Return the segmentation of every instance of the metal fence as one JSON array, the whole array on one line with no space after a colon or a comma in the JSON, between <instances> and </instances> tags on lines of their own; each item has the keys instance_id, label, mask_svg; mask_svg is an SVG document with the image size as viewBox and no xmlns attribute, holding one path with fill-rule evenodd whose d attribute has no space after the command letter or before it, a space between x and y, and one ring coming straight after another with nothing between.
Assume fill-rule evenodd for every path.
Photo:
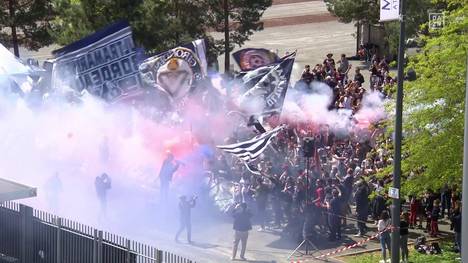
<instances>
[{"instance_id":1,"label":"metal fence","mask_svg":"<svg viewBox=\"0 0 468 263\"><path fill-rule=\"evenodd\" d=\"M0 262L37 263L196 263L191 260L141 243L129 240L123 237L99 230L89 226L55 216L51 214L33 209L27 206L15 203L7 202L0 205Z\"/></svg>"}]
</instances>

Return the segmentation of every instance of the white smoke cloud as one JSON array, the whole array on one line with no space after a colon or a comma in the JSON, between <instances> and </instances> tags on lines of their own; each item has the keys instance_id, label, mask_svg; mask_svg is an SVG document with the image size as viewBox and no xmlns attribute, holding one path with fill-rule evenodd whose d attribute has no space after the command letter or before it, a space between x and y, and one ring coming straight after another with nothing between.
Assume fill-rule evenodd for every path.
<instances>
[{"instance_id":1,"label":"white smoke cloud","mask_svg":"<svg viewBox=\"0 0 468 263\"><path fill-rule=\"evenodd\" d=\"M320 125L325 125L329 127L331 131L341 136L345 136L352 132L356 133L366 131L370 124L380 120L386 117L384 106L384 97L379 91L370 92L366 92L361 103L361 109L353 116L352 111L347 109L330 109L329 107L333 100L333 92L331 88L324 83L318 82L313 82L308 88L303 90L297 89L292 89L288 91L283 110L283 118L293 122L296 121L309 124Z\"/></svg>"}]
</instances>

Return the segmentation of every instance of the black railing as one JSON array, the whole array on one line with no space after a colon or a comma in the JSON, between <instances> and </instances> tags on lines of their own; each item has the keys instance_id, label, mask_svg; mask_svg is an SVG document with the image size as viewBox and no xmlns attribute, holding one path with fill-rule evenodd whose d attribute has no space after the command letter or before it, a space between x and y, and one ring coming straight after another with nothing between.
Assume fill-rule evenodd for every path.
<instances>
[{"instance_id":1,"label":"black railing","mask_svg":"<svg viewBox=\"0 0 468 263\"><path fill-rule=\"evenodd\" d=\"M196 263L191 260L165 251L106 232L95 229L89 226L55 216L51 214L33 209L27 206L8 202L0 205L0 262L37 263Z\"/></svg>"}]
</instances>

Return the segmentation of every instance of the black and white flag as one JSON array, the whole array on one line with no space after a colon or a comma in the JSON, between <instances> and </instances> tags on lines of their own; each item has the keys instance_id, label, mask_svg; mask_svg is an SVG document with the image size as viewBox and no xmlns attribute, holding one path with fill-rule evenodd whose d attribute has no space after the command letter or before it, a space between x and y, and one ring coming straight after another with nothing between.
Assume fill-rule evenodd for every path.
<instances>
[{"instance_id":1,"label":"black and white flag","mask_svg":"<svg viewBox=\"0 0 468 263\"><path fill-rule=\"evenodd\" d=\"M254 160L261 155L262 152L267 148L271 141L285 126L279 126L271 130L261 134L251 139L246 141L228 145L217 146L217 148L221 149L229 153L233 154L245 162L248 163Z\"/></svg>"},{"instance_id":2,"label":"black and white flag","mask_svg":"<svg viewBox=\"0 0 468 263\"><path fill-rule=\"evenodd\" d=\"M269 115L272 113L280 114L281 112L288 87L291 74L295 59L296 52L282 58L280 63L272 65L261 67L253 71L247 73L243 78L243 82L245 91L239 99L239 104L243 111L245 111L250 114L265 115Z\"/></svg>"},{"instance_id":3,"label":"black and white flag","mask_svg":"<svg viewBox=\"0 0 468 263\"><path fill-rule=\"evenodd\" d=\"M110 25L86 37L57 50L53 51L54 59L50 61L53 63L52 78L52 87L60 87L67 86L79 92L86 90L90 93L111 102L138 91L141 86L141 82L138 69L139 49L135 48L132 35L132 31L128 22L122 21Z\"/></svg>"}]
</instances>

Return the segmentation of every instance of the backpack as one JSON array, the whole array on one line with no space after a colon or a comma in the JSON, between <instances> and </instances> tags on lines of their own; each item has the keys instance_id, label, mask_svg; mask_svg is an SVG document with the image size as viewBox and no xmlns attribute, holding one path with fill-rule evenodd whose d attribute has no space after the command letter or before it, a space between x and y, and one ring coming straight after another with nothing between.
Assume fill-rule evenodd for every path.
<instances>
[{"instance_id":1,"label":"backpack","mask_svg":"<svg viewBox=\"0 0 468 263\"><path fill-rule=\"evenodd\" d=\"M429 248L429 254L441 254L442 252L441 248L440 247L438 242L432 242Z\"/></svg>"},{"instance_id":2,"label":"backpack","mask_svg":"<svg viewBox=\"0 0 468 263\"><path fill-rule=\"evenodd\" d=\"M425 245L426 241L426 237L424 236L420 236L415 240L414 247L417 251L418 249L418 248L424 245Z\"/></svg>"}]
</instances>

